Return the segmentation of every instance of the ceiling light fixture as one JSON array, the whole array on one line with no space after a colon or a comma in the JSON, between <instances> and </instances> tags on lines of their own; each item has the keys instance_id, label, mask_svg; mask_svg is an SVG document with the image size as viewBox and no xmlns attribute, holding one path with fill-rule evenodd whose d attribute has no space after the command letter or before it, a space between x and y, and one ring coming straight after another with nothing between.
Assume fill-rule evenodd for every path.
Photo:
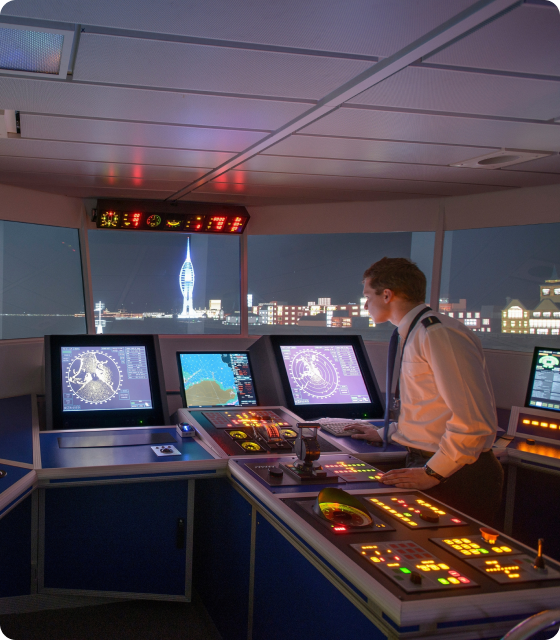
<instances>
[{"instance_id":1,"label":"ceiling light fixture","mask_svg":"<svg viewBox=\"0 0 560 640\"><path fill-rule=\"evenodd\" d=\"M37 28L11 24L1 24L0 29L0 74L9 74L39 77L66 78L70 61L74 36L74 32L60 30Z\"/></svg>"},{"instance_id":2,"label":"ceiling light fixture","mask_svg":"<svg viewBox=\"0 0 560 640\"><path fill-rule=\"evenodd\" d=\"M553 152L531 151L524 151L512 149L503 149L499 151L494 152L452 164L448 166L466 168L493 169L497 169L553 155Z\"/></svg>"}]
</instances>

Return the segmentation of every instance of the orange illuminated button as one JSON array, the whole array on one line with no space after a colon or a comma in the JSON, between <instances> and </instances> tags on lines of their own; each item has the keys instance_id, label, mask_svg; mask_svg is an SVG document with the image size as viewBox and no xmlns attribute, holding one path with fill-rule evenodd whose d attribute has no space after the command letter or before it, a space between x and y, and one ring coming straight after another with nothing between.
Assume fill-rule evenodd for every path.
<instances>
[{"instance_id":1,"label":"orange illuminated button","mask_svg":"<svg viewBox=\"0 0 560 640\"><path fill-rule=\"evenodd\" d=\"M499 536L499 532L496 531L490 528L485 527L481 527L480 530L483 540L489 544L494 545Z\"/></svg>"}]
</instances>

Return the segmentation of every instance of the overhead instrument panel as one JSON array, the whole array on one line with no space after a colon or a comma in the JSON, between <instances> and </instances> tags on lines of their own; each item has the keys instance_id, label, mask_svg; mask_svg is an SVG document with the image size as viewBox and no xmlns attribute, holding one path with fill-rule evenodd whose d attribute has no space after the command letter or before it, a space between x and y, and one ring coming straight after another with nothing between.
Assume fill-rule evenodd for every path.
<instances>
[{"instance_id":1,"label":"overhead instrument panel","mask_svg":"<svg viewBox=\"0 0 560 640\"><path fill-rule=\"evenodd\" d=\"M174 205L167 203L156 204L152 201L126 201L98 200L98 207L92 214L98 228L132 230L201 233L240 234L244 232L250 216L244 207L229 205L222 205L207 203L178 203Z\"/></svg>"}]
</instances>

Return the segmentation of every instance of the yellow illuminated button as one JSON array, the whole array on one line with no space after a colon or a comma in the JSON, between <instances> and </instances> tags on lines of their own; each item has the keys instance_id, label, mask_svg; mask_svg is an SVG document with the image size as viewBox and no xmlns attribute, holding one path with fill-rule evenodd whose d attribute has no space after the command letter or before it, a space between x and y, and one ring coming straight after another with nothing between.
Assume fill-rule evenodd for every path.
<instances>
[{"instance_id":1,"label":"yellow illuminated button","mask_svg":"<svg viewBox=\"0 0 560 640\"><path fill-rule=\"evenodd\" d=\"M531 424L535 426L538 426L539 424L539 422L537 421L532 421Z\"/></svg>"},{"instance_id":2,"label":"yellow illuminated button","mask_svg":"<svg viewBox=\"0 0 560 640\"><path fill-rule=\"evenodd\" d=\"M549 425L551 429L556 429L559 427L555 424L551 424Z\"/></svg>"},{"instance_id":3,"label":"yellow illuminated button","mask_svg":"<svg viewBox=\"0 0 560 640\"><path fill-rule=\"evenodd\" d=\"M540 426L543 427L548 427L548 423L544 422L541 422Z\"/></svg>"},{"instance_id":4,"label":"yellow illuminated button","mask_svg":"<svg viewBox=\"0 0 560 640\"><path fill-rule=\"evenodd\" d=\"M523 424L528 424L526 425L530 424L530 420L526 419L524 419L523 422Z\"/></svg>"},{"instance_id":5,"label":"yellow illuminated button","mask_svg":"<svg viewBox=\"0 0 560 640\"><path fill-rule=\"evenodd\" d=\"M453 577L449 577L448 579L450 583L455 584L460 584L460 581L457 579Z\"/></svg>"}]
</instances>

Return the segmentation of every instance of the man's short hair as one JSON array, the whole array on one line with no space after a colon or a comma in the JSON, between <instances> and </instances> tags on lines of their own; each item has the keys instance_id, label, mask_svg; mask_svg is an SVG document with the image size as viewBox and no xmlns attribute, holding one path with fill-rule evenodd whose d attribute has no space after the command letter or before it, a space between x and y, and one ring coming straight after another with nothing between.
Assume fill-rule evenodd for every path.
<instances>
[{"instance_id":1,"label":"man's short hair","mask_svg":"<svg viewBox=\"0 0 560 640\"><path fill-rule=\"evenodd\" d=\"M364 272L363 279L364 283L368 282L371 288L379 295L386 289L408 300L415 302L424 302L426 295L426 277L416 264L405 258L389 258L385 257L372 265Z\"/></svg>"}]
</instances>

